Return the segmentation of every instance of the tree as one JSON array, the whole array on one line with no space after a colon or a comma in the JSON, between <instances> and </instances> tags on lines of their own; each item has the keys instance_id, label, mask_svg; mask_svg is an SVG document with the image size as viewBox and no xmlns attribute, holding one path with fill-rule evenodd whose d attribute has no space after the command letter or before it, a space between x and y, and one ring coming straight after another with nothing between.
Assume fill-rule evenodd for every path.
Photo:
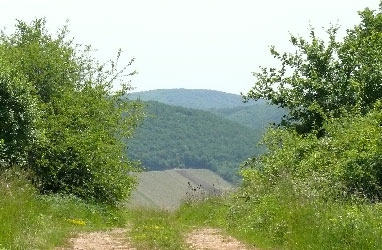
<instances>
[{"instance_id":1,"label":"tree","mask_svg":"<svg viewBox=\"0 0 382 250\"><path fill-rule=\"evenodd\" d=\"M25 161L28 148L36 138L36 134L35 125L39 115L37 107L37 100L34 94L34 87L26 81L25 77L20 75L1 59L6 51L0 46L0 130L0 136L2 149L0 155L3 161L9 164L21 163Z\"/></svg>"},{"instance_id":2,"label":"tree","mask_svg":"<svg viewBox=\"0 0 382 250\"><path fill-rule=\"evenodd\" d=\"M292 36L291 41L298 49L295 54L280 54L272 47L271 52L281 63L281 69L265 69L256 75L258 80L252 90L247 94L246 98L264 98L273 103L289 109L289 113L281 126L268 129L263 141L269 150L259 157L252 158L244 164L242 173L245 185L254 190L260 189L266 192L279 189L279 183L287 184L291 189L291 193L309 197L320 196L333 199L361 197L380 201L382 193L381 148L380 144L382 133L381 127L382 71L382 0L379 13L366 9L360 12L361 22L352 29L348 30L343 42L337 42L335 38L337 28L328 29L329 39L327 43L317 37L312 29L310 36L310 41Z\"/></svg>"},{"instance_id":3,"label":"tree","mask_svg":"<svg viewBox=\"0 0 382 250\"><path fill-rule=\"evenodd\" d=\"M272 103L287 109L289 113L283 120L282 125L294 127L300 133L305 133L316 130L322 134L322 126L324 121L330 117L339 117L343 111L357 110L364 114L373 107L374 103L382 97L382 2L380 12L376 12L366 9L358 13L363 21L352 29L348 30L343 42L336 41L336 34L339 27L332 27L326 31L329 38L327 42L317 37L313 28L311 30L309 40L291 35L290 41L296 48L296 53L280 53L272 46L270 52L281 64L281 68L261 68L260 72L254 74L257 79L254 86L246 95L246 99L258 99L263 98Z\"/></svg>"},{"instance_id":4,"label":"tree","mask_svg":"<svg viewBox=\"0 0 382 250\"><path fill-rule=\"evenodd\" d=\"M127 174L137 170L136 166L125 157L126 144L122 143L122 139L130 137L141 116L140 105L136 102L127 102L124 96L131 87L125 78L135 73L124 74L125 69L130 66L133 60L122 70L118 70L117 65L119 54L116 61L104 64L100 64L90 56L91 47L74 45L73 39L67 39L68 31L65 26L55 38L45 29L45 19L37 19L29 25L21 21L18 22L16 32L10 35L1 34L0 43L1 91L1 117L6 123L14 125L15 129L9 126L1 126L0 139L4 140L5 149L12 148L23 148L26 160L22 164L24 168L31 170L33 174L33 181L42 193L59 192L70 193L85 198L110 203L114 203L127 197L134 185L134 178ZM122 88L118 91L112 91L113 83L122 80ZM14 150L6 152L7 158L12 158Z\"/></svg>"}]
</instances>

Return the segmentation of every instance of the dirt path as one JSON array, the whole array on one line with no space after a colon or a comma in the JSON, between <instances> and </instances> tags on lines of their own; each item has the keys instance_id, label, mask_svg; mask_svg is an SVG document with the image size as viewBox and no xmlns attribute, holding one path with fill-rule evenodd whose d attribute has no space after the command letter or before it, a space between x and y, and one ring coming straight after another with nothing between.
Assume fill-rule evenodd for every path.
<instances>
[{"instance_id":1,"label":"dirt path","mask_svg":"<svg viewBox=\"0 0 382 250\"><path fill-rule=\"evenodd\" d=\"M136 248L131 247L128 242L127 231L126 229L119 228L109 231L96 232L84 233L80 234L75 238L70 239L70 248L58 248L55 250L116 250L136 250Z\"/></svg>"},{"instance_id":2,"label":"dirt path","mask_svg":"<svg viewBox=\"0 0 382 250\"><path fill-rule=\"evenodd\" d=\"M204 228L206 229L201 229L193 231L187 235L186 239L186 243L188 243L191 247L191 249L196 250L245 250L250 249L234 238L229 236L224 236L220 230L211 228Z\"/></svg>"},{"instance_id":3,"label":"dirt path","mask_svg":"<svg viewBox=\"0 0 382 250\"><path fill-rule=\"evenodd\" d=\"M56 248L56 250L138 250L130 245L128 241L127 230L125 229L118 228L110 231L97 232L83 233L78 235L77 237L70 240L70 247L66 248ZM256 249L246 247L245 245L234 238L229 236L224 236L220 230L211 228L193 230L192 232L186 235L186 243L189 244L192 250L247 250L251 249L256 250Z\"/></svg>"}]
</instances>

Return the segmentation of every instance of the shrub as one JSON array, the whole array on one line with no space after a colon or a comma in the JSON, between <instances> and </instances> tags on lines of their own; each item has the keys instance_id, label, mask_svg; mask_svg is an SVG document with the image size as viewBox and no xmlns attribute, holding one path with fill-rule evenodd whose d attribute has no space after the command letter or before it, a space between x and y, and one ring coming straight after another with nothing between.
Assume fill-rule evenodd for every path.
<instances>
[{"instance_id":1,"label":"shrub","mask_svg":"<svg viewBox=\"0 0 382 250\"><path fill-rule=\"evenodd\" d=\"M0 138L2 139L0 155L2 160L9 163L21 163L26 160L26 152L28 148L36 138L35 122L39 116L37 106L37 99L35 95L34 87L20 74L19 74L4 61L2 56L5 52L3 47L0 47L0 130Z\"/></svg>"},{"instance_id":2,"label":"shrub","mask_svg":"<svg viewBox=\"0 0 382 250\"><path fill-rule=\"evenodd\" d=\"M120 52L115 62L100 64L90 55L90 47L86 46L74 45L73 39L67 39L68 31L65 26L55 38L45 28L45 20L39 18L29 25L21 21L17 24L15 33L10 35L2 34L0 38L0 92L1 112L0 139L4 139L5 159L23 159L22 166L33 171L33 181L42 193L69 193L84 198L111 203L127 198L135 182L128 173L137 169L135 164L129 161L124 155L126 146L121 139L130 137L141 116L140 105L136 102L129 102L123 97L131 88L125 77L135 73L123 74L125 68L118 70L117 64ZM123 85L119 91L112 91L113 85L119 82Z\"/></svg>"},{"instance_id":3,"label":"shrub","mask_svg":"<svg viewBox=\"0 0 382 250\"><path fill-rule=\"evenodd\" d=\"M382 112L377 103L376 108L366 116L346 114L343 118L332 119L323 126L327 132L326 136L318 138L313 134L305 135L300 135L294 131L277 128L268 130L264 140L269 152L246 163L247 168L243 169L244 184L250 186L255 185L258 190L260 188L258 183L262 183L267 189L284 179L289 179L294 185L296 191L305 196L322 196L340 198L348 197L352 195L358 195L372 199L382 197L382 173L381 162L382 149L381 145L382 135L382 129L380 125L382 121Z\"/></svg>"}]
</instances>

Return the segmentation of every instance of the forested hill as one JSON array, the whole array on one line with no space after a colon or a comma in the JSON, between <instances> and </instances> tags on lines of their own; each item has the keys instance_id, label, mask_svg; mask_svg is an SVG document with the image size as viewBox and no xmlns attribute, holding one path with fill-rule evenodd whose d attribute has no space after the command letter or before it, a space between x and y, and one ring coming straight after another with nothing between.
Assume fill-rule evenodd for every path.
<instances>
[{"instance_id":1,"label":"forested hill","mask_svg":"<svg viewBox=\"0 0 382 250\"><path fill-rule=\"evenodd\" d=\"M227 108L231 108L241 106L246 106L251 104L243 103L243 98L239 95L232 94L213 90L197 89L160 89L156 90L153 90L133 93L129 94L129 99L139 99L143 101L156 101L170 105L196 109L205 110Z\"/></svg>"},{"instance_id":2,"label":"forested hill","mask_svg":"<svg viewBox=\"0 0 382 250\"><path fill-rule=\"evenodd\" d=\"M156 101L170 105L203 110L212 112L223 117L242 124L263 133L265 127L266 127L271 123L279 123L282 117L286 112L282 109L275 106L269 105L263 100L256 101L252 101L249 103L243 103L242 96L213 90L191 89L161 89L159 90L154 90L141 92L137 92L129 94L129 99L134 100L139 99L143 101Z\"/></svg>"},{"instance_id":3,"label":"forested hill","mask_svg":"<svg viewBox=\"0 0 382 250\"><path fill-rule=\"evenodd\" d=\"M238 170L240 164L249 157L257 154L261 149L254 147L262 136L254 130L237 123L208 112L163 104L158 102L147 102L148 105L146 111L148 115L144 122L136 131L134 138L130 139L128 143L128 156L133 160L141 160L144 167L148 170L161 170L175 168L204 168L209 169L217 173L226 179L231 181L235 179L234 175Z\"/></svg>"}]
</instances>

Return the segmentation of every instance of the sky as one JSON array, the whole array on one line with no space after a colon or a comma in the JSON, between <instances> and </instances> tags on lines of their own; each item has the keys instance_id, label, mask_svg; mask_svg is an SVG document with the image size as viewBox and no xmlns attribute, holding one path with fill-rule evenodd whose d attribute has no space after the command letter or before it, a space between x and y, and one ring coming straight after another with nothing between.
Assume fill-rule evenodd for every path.
<instances>
[{"instance_id":1,"label":"sky","mask_svg":"<svg viewBox=\"0 0 382 250\"><path fill-rule=\"evenodd\" d=\"M378 9L379 0L271 0L265 1L245 0L91 0L0 0L0 27L11 33L18 19L28 22L34 19L45 17L49 31L54 33L69 20L70 36L75 38L76 43L92 45L97 51L93 52L95 57L102 61L115 58L118 49L122 49L123 53L120 61L122 65L127 64L133 57L136 61L127 69L131 71L135 70L139 73L131 78L131 83L136 91L173 88L204 89L212 89L237 94L249 91L255 80L252 72L257 72L260 66L271 66L276 64L269 52L269 48L272 44L281 51L294 51L289 42L289 34L308 36L310 26L314 27L320 35L324 37L323 29L333 24L341 25L340 36L344 35L347 28L351 28L360 21L357 11L365 8Z\"/></svg>"}]
</instances>

